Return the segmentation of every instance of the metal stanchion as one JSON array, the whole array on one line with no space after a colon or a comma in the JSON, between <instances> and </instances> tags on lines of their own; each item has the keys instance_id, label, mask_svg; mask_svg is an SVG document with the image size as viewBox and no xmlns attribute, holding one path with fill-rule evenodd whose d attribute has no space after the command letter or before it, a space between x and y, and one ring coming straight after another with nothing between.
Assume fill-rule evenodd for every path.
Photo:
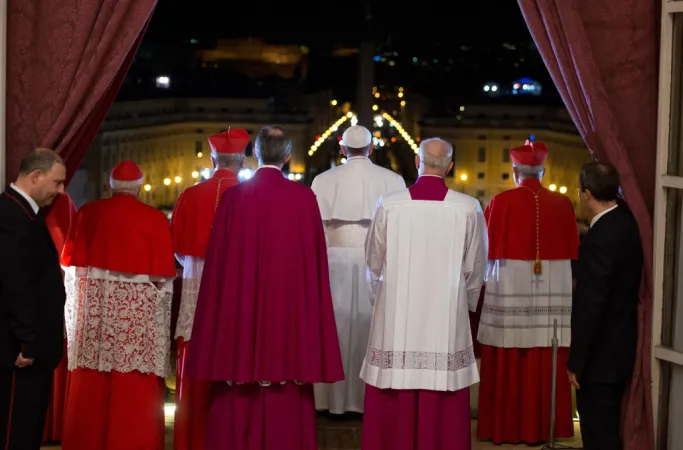
<instances>
[{"instance_id":1,"label":"metal stanchion","mask_svg":"<svg viewBox=\"0 0 683 450\"><path fill-rule=\"evenodd\" d=\"M557 373L557 362L559 343L557 334L558 332L558 320L554 318L554 324L553 337L551 341L553 350L552 359L551 403L550 422L550 438L548 443L543 448L543 450L578 450L582 447L577 447L557 446L555 442L556 403Z\"/></svg>"}]
</instances>

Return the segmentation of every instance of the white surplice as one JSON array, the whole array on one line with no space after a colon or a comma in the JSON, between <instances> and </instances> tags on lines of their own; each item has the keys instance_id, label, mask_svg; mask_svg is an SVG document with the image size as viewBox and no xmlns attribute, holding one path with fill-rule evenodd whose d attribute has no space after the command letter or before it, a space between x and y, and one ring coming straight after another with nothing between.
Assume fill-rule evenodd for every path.
<instances>
[{"instance_id":1,"label":"white surplice","mask_svg":"<svg viewBox=\"0 0 683 450\"><path fill-rule=\"evenodd\" d=\"M366 157L352 157L343 165L315 177L312 188L315 193L325 226L331 287L338 334L346 380L333 384L314 385L316 408L338 414L349 412L363 413L364 383L359 376L366 350L372 313L368 289L365 280L365 260L364 243L375 206L381 196L389 192L405 189L405 181L395 173L375 165Z\"/></svg>"},{"instance_id":2,"label":"white surplice","mask_svg":"<svg viewBox=\"0 0 683 450\"><path fill-rule=\"evenodd\" d=\"M116 371L122 373L137 372L156 375L165 378L170 372L170 331L173 279L111 271L94 267L64 267L66 298L65 315L68 355L68 369L86 368L103 372Z\"/></svg>"},{"instance_id":3,"label":"white surplice","mask_svg":"<svg viewBox=\"0 0 683 450\"><path fill-rule=\"evenodd\" d=\"M474 355L468 309L475 312L486 268L487 239L484 216L478 201L466 195L449 190L443 201L413 201L408 189L382 197L378 205L366 242L367 278L374 292L374 310L368 349L361 374L366 383L381 389L421 389L439 391L457 391L479 382L479 375Z\"/></svg>"},{"instance_id":4,"label":"white surplice","mask_svg":"<svg viewBox=\"0 0 683 450\"><path fill-rule=\"evenodd\" d=\"M534 261L501 259L488 262L487 283L477 339L484 345L503 348L520 348L551 347L554 333L554 319L558 321L557 335L560 347L568 347L571 340L572 280L570 260L542 260L542 275L533 274Z\"/></svg>"},{"instance_id":5,"label":"white surplice","mask_svg":"<svg viewBox=\"0 0 683 450\"><path fill-rule=\"evenodd\" d=\"M175 335L175 339L183 338L187 343L191 338L194 319L205 259L197 257L176 254L176 259L180 262L183 267L183 278L178 316Z\"/></svg>"}]
</instances>

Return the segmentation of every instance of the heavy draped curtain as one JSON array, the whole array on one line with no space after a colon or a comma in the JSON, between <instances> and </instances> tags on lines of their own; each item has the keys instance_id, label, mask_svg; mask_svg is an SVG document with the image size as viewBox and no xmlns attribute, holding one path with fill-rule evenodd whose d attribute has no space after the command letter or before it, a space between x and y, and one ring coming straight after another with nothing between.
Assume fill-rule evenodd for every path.
<instances>
[{"instance_id":1,"label":"heavy draped curtain","mask_svg":"<svg viewBox=\"0 0 683 450\"><path fill-rule=\"evenodd\" d=\"M538 49L573 120L595 159L612 163L620 172L623 194L639 224L644 251L644 269L639 302L639 338L636 364L623 409L624 450L648 450L654 447L651 394L652 272L653 262L652 219L655 185L658 68L660 0L614 0L610 2L591 0L517 0Z\"/></svg>"},{"instance_id":2,"label":"heavy draped curtain","mask_svg":"<svg viewBox=\"0 0 683 450\"><path fill-rule=\"evenodd\" d=\"M34 147L47 147L55 149L65 160L67 167L67 178L71 179L95 137L125 77L149 22L157 0L9 0L8 11L6 110L7 149L6 160L7 180L12 181L17 176L20 162L23 156Z\"/></svg>"}]
</instances>

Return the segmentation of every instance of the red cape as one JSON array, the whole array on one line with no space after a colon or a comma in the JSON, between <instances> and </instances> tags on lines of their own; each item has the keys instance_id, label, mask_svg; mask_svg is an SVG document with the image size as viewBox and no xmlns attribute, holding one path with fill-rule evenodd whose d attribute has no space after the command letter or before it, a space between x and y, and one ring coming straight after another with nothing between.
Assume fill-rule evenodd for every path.
<instances>
[{"instance_id":1,"label":"red cape","mask_svg":"<svg viewBox=\"0 0 683 450\"><path fill-rule=\"evenodd\" d=\"M565 260L578 258L579 237L573 205L566 195L549 191L541 186L540 181L533 179L527 179L522 182L522 187L507 191L493 197L484 214L487 222L489 245L488 259L536 260L536 207L533 192L539 192L539 207L540 231L539 235L541 260Z\"/></svg>"},{"instance_id":2,"label":"red cape","mask_svg":"<svg viewBox=\"0 0 683 450\"><path fill-rule=\"evenodd\" d=\"M44 211L45 223L51 235L58 253L60 253L63 249L70 226L77 213L76 207L67 192L58 196L51 206Z\"/></svg>"},{"instance_id":3,"label":"red cape","mask_svg":"<svg viewBox=\"0 0 683 450\"><path fill-rule=\"evenodd\" d=\"M212 224L220 195L228 188L238 184L237 175L229 170L225 169L215 171L212 178L185 190L180 196L175 206L171 220L171 230L173 238L174 251L178 254L200 258L205 258Z\"/></svg>"},{"instance_id":4,"label":"red cape","mask_svg":"<svg viewBox=\"0 0 683 450\"><path fill-rule=\"evenodd\" d=\"M314 194L309 188L284 178L280 171L270 168L258 169L253 179L229 189L222 195L211 233L199 296L190 348L187 375L198 379L249 383L259 381L335 382L344 379L330 288L326 246L322 222Z\"/></svg>"},{"instance_id":5,"label":"red cape","mask_svg":"<svg viewBox=\"0 0 683 450\"><path fill-rule=\"evenodd\" d=\"M108 199L88 203L81 208L70 230L62 254L61 262L63 266L93 267L120 272L165 277L175 277L176 273L172 242L168 221L163 213L139 201L133 196L121 194Z\"/></svg>"}]
</instances>

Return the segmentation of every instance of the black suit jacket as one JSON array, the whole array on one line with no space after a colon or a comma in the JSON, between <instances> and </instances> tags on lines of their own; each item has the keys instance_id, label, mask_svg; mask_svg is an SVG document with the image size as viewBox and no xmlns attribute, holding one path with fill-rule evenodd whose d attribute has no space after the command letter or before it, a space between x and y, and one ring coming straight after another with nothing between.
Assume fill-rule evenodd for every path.
<instances>
[{"instance_id":1,"label":"black suit jacket","mask_svg":"<svg viewBox=\"0 0 683 450\"><path fill-rule=\"evenodd\" d=\"M601 217L582 239L577 267L577 285L574 294L571 327L572 336L567 369L576 374L580 382L609 383L624 381L631 377L634 365L638 335L637 309L643 262L641 242L637 222L627 208L620 206Z\"/></svg>"},{"instance_id":2,"label":"black suit jacket","mask_svg":"<svg viewBox=\"0 0 683 450\"><path fill-rule=\"evenodd\" d=\"M20 351L26 357L35 358L34 365L38 369L53 370L58 366L63 354L65 291L57 252L54 243L42 218L35 214L28 202L11 187L0 195L0 369L12 369Z\"/></svg>"}]
</instances>

